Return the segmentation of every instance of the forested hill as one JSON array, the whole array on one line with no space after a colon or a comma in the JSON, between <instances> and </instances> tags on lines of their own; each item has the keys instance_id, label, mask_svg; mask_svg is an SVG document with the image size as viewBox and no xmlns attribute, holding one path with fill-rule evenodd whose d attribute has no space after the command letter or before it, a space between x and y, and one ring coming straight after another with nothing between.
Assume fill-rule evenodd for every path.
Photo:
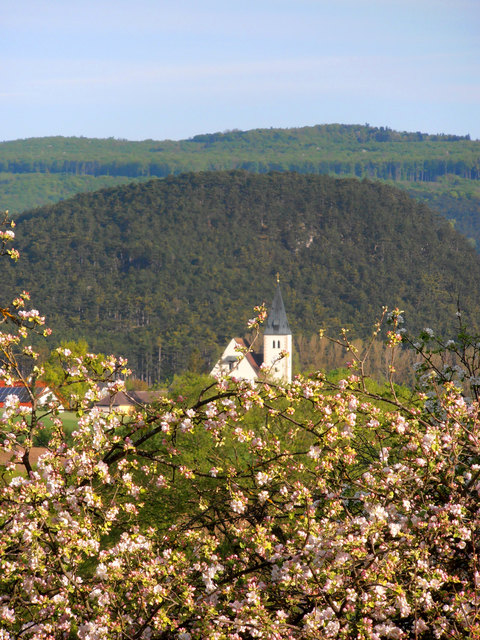
<instances>
[{"instance_id":1,"label":"forested hill","mask_svg":"<svg viewBox=\"0 0 480 640\"><path fill-rule=\"evenodd\" d=\"M198 135L188 140L176 141L145 140L140 142L112 139L65 138L61 137L37 138L0 143L0 209L9 209L16 213L37 206L65 199L76 193L94 190L135 180L145 180L152 176L163 177L189 171L243 169L258 173L278 171L363 177L391 181L431 204L445 217L456 220L457 229L480 245L480 141L471 141L468 136L438 135L394 131L383 127L332 124L290 129L261 129Z\"/></svg>"},{"instance_id":2,"label":"forested hill","mask_svg":"<svg viewBox=\"0 0 480 640\"><path fill-rule=\"evenodd\" d=\"M389 129L357 125L320 125L293 129L262 129L198 135L188 140L176 141L160 141L149 140L138 142L113 139L64 138L60 137L27 139L0 143L0 172L25 173L65 173L77 175L142 177L147 176L163 177L170 174L208 169L242 169L263 173L274 170L287 170L305 173L335 173L395 180L432 181L449 174L472 180L480 180L480 141L471 141L469 136L433 135L393 131Z\"/></svg>"},{"instance_id":3,"label":"forested hill","mask_svg":"<svg viewBox=\"0 0 480 640\"><path fill-rule=\"evenodd\" d=\"M469 245L448 223L398 189L370 181L284 173L261 175L238 171L189 174L78 195L70 200L25 214L18 222L16 239L23 258L15 265L3 265L1 299L20 289L27 289L55 332L51 343L85 337L93 349L127 355L137 373L153 379L165 377L199 359L207 368L230 337L243 332L254 305L272 300L277 270L281 275L283 296L294 336L314 334L322 326L352 326L364 334L385 304L405 309L410 328L417 329L427 326L442 330L455 324L458 296L467 318L477 325L480 302L480 261Z\"/></svg>"}]
</instances>

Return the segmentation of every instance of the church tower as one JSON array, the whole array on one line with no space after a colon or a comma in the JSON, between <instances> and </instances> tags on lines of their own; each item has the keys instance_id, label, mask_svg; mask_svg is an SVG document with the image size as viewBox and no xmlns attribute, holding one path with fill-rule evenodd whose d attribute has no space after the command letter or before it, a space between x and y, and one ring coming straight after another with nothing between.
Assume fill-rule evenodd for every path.
<instances>
[{"instance_id":1,"label":"church tower","mask_svg":"<svg viewBox=\"0 0 480 640\"><path fill-rule=\"evenodd\" d=\"M277 286L268 316L264 333L264 364L271 369L271 375L276 378L288 383L292 382L292 334L288 322L281 293L278 274L277 276ZM279 359L282 350L288 353L286 357Z\"/></svg>"}]
</instances>

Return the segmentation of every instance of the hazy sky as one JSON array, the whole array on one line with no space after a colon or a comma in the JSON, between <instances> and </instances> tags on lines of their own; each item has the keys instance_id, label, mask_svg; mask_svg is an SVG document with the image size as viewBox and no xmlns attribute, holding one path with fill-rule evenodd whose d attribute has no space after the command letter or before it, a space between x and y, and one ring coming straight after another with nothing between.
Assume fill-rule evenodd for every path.
<instances>
[{"instance_id":1,"label":"hazy sky","mask_svg":"<svg viewBox=\"0 0 480 640\"><path fill-rule=\"evenodd\" d=\"M199 133L265 127L294 127L326 123L368 123L400 130L468 134L480 140L480 0L235 0L12 0L0 0L0 140L50 135L151 139L182 139Z\"/></svg>"}]
</instances>

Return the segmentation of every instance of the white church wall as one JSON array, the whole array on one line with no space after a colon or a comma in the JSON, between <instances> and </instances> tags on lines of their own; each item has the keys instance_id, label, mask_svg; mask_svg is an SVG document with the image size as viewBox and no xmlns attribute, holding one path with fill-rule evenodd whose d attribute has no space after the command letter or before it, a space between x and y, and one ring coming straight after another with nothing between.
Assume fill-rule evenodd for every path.
<instances>
[{"instance_id":1,"label":"white church wall","mask_svg":"<svg viewBox=\"0 0 480 640\"><path fill-rule=\"evenodd\" d=\"M221 357L212 370L210 374L214 376L223 375L227 375L241 379L249 380L253 381L257 379L257 372L252 366L246 357L241 358L241 354L236 349L238 342L233 338L228 344Z\"/></svg>"},{"instance_id":2,"label":"white church wall","mask_svg":"<svg viewBox=\"0 0 480 640\"><path fill-rule=\"evenodd\" d=\"M270 374L273 378L290 383L292 379L292 335L278 335L270 334L264 336L264 364L270 370ZM280 360L280 355L283 350L289 354Z\"/></svg>"}]
</instances>

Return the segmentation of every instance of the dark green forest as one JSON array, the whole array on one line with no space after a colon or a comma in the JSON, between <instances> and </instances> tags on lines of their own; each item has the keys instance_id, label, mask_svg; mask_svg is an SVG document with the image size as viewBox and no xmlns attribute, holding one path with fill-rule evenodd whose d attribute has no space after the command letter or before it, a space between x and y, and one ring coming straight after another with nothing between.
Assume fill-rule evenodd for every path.
<instances>
[{"instance_id":1,"label":"dark green forest","mask_svg":"<svg viewBox=\"0 0 480 640\"><path fill-rule=\"evenodd\" d=\"M54 330L50 344L55 347L62 340L85 338L93 350L126 355L137 376L149 381L164 380L185 369L209 370L228 338L243 333L254 306L264 301L270 303L279 271L285 304L295 339L313 335L323 326L333 333L341 326L355 327L361 337L368 334L383 305L405 309L408 327L414 332L426 326L448 333L455 325L458 299L464 311L466 321L476 328L480 296L480 260L468 241L456 232L452 225L399 189L366 179L345 179L294 173L253 174L245 171L213 172L185 174L109 188L25 213L18 219L16 245L23 256L17 264L4 265L1 287L4 299L21 289L30 291L34 302Z\"/></svg>"},{"instance_id":2,"label":"dark green forest","mask_svg":"<svg viewBox=\"0 0 480 640\"><path fill-rule=\"evenodd\" d=\"M37 138L0 143L0 208L9 209L14 213L67 198L77 193L115 185L134 180L142 180L193 171L242 169L257 173L281 171L355 177L389 181L407 190L418 199L426 201L448 219L455 220L456 228L480 248L480 141L472 141L468 136L434 135L417 132L398 132L384 127L333 124L291 129L261 129L197 135L188 140L174 141L145 140L140 142L112 139L67 138L61 137Z\"/></svg>"}]
</instances>

